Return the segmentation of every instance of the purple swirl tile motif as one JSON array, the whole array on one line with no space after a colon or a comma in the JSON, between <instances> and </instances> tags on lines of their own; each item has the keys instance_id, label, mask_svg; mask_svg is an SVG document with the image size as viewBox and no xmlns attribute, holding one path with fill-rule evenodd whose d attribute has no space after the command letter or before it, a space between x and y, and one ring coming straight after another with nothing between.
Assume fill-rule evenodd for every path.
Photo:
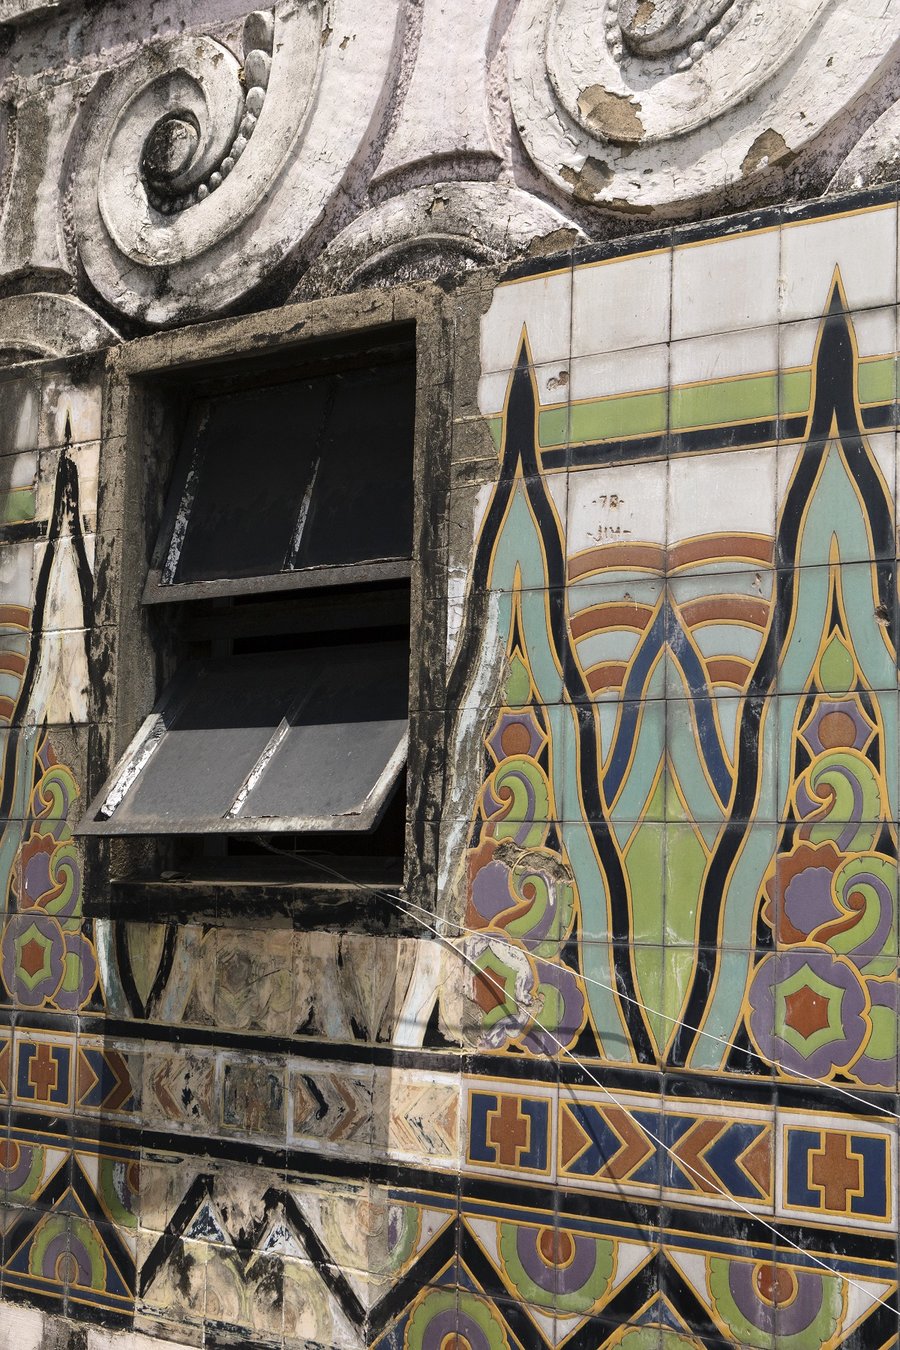
<instances>
[{"instance_id":1,"label":"purple swirl tile motif","mask_svg":"<svg viewBox=\"0 0 900 1350\"><path fill-rule=\"evenodd\" d=\"M872 1088L896 1085L897 1025L897 868L887 782L882 770L884 734L873 695L866 710L861 689L863 676L849 646L835 631L823 641L813 676L813 710L795 734L794 763L801 764L790 793L796 826L785 837L762 889L762 914L772 931L777 949L758 962L747 994L749 1032L759 1052L785 1073L825 1079L841 1072Z\"/></svg>"},{"instance_id":2,"label":"purple swirl tile motif","mask_svg":"<svg viewBox=\"0 0 900 1350\"><path fill-rule=\"evenodd\" d=\"M496 1311L490 1303L465 1291L435 1289L425 1294L418 1303L410 1318L404 1340L405 1350L447 1350L451 1347L464 1347L468 1350L512 1350L505 1328Z\"/></svg>"},{"instance_id":3,"label":"purple swirl tile motif","mask_svg":"<svg viewBox=\"0 0 900 1350\"><path fill-rule=\"evenodd\" d=\"M824 1345L833 1343L831 1339L840 1326L843 1313L843 1296L840 1279L827 1273L792 1264L708 1258L707 1277L714 1308L735 1343L752 1347L770 1345L775 1336L779 1345Z\"/></svg>"},{"instance_id":4,"label":"purple swirl tile motif","mask_svg":"<svg viewBox=\"0 0 900 1350\"><path fill-rule=\"evenodd\" d=\"M509 655L504 693L507 701L484 740L488 762L466 856L466 899L467 957L475 972L468 977L467 993L476 1013L476 1036L483 1049L502 1050L514 1045L528 1054L557 1056L576 1041L586 1019L586 1003L578 976L560 953L574 926L578 895L571 870L553 830L556 814L546 757L550 738L542 710L534 701L534 684L523 649L517 648Z\"/></svg>"},{"instance_id":5,"label":"purple swirl tile motif","mask_svg":"<svg viewBox=\"0 0 900 1350\"><path fill-rule=\"evenodd\" d=\"M13 863L8 894L15 909L8 918L0 940L0 966L4 982L14 1003L25 1008L47 1007L73 1014L88 1005L100 979L97 958L88 923L82 917L82 864L73 838L69 818L79 793L72 771L57 760L47 735L42 736L33 754L33 787L29 802L34 815L27 823Z\"/></svg>"},{"instance_id":6,"label":"purple swirl tile motif","mask_svg":"<svg viewBox=\"0 0 900 1350\"><path fill-rule=\"evenodd\" d=\"M598 1310L611 1287L615 1266L615 1244L611 1241L597 1238L555 1226L535 1227L502 1222L499 1226L499 1249L504 1271L516 1296L535 1306L558 1309L561 1313L586 1315Z\"/></svg>"}]
</instances>

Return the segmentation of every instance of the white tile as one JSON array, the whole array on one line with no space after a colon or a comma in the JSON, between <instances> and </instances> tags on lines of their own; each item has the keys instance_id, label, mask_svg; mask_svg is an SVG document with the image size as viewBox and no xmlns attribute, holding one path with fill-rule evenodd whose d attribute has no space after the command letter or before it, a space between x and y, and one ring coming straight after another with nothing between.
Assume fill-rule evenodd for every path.
<instances>
[{"instance_id":1,"label":"white tile","mask_svg":"<svg viewBox=\"0 0 900 1350\"><path fill-rule=\"evenodd\" d=\"M572 305L572 353L574 357L668 341L669 336L671 281L671 251L667 249L648 254L585 265L574 270Z\"/></svg>"},{"instance_id":2,"label":"white tile","mask_svg":"<svg viewBox=\"0 0 900 1350\"><path fill-rule=\"evenodd\" d=\"M56 446L65 443L67 427L71 441L84 441L99 440L101 433L101 395L99 385L94 382L81 387L70 384L63 373L50 371L44 379L43 390L43 406L41 416L41 446Z\"/></svg>"},{"instance_id":3,"label":"white tile","mask_svg":"<svg viewBox=\"0 0 900 1350\"><path fill-rule=\"evenodd\" d=\"M72 445L69 452L77 470L78 480L78 502L83 529L92 530L96 528L96 515L100 448L99 443L93 442L86 445ZM35 516L39 520L49 520L52 512L56 488L56 479L61 451L57 448L41 450L38 480L36 486Z\"/></svg>"},{"instance_id":4,"label":"white tile","mask_svg":"<svg viewBox=\"0 0 900 1350\"><path fill-rule=\"evenodd\" d=\"M887 307L858 311L850 315L860 357L893 355L897 348L897 307ZM814 356L816 342L823 319L818 317L784 324L780 328L780 365L783 371L810 365Z\"/></svg>"},{"instance_id":5,"label":"white tile","mask_svg":"<svg viewBox=\"0 0 900 1350\"><path fill-rule=\"evenodd\" d=\"M671 349L671 381L673 385L724 379L745 375L773 373L778 367L778 330L775 325L765 327L720 333L673 342Z\"/></svg>"},{"instance_id":6,"label":"white tile","mask_svg":"<svg viewBox=\"0 0 900 1350\"><path fill-rule=\"evenodd\" d=\"M188 1350L188 1346L183 1342L166 1338L163 1342L157 1338L129 1332L116 1332L88 1329L88 1350L160 1350L161 1346L168 1350ZM27 1347L17 1343L17 1350L27 1350Z\"/></svg>"},{"instance_id":7,"label":"white tile","mask_svg":"<svg viewBox=\"0 0 900 1350\"><path fill-rule=\"evenodd\" d=\"M73 538L67 535L57 540L47 586L43 626L45 631L78 628L90 623L92 615L85 613L79 577L79 557ZM93 572L96 536L92 535L83 536L84 551L88 565ZM38 577L46 553L47 543L42 541L34 546L34 575Z\"/></svg>"},{"instance_id":8,"label":"white tile","mask_svg":"<svg viewBox=\"0 0 900 1350\"><path fill-rule=\"evenodd\" d=\"M0 546L0 605L32 606L32 583L35 548L34 543L20 543Z\"/></svg>"},{"instance_id":9,"label":"white tile","mask_svg":"<svg viewBox=\"0 0 900 1350\"><path fill-rule=\"evenodd\" d=\"M600 353L573 359L571 363L570 397L573 401L595 399L619 394L666 388L669 375L669 347L664 344L655 344L609 353Z\"/></svg>"},{"instance_id":10,"label":"white tile","mask_svg":"<svg viewBox=\"0 0 900 1350\"><path fill-rule=\"evenodd\" d=\"M479 380L478 387L478 407L483 416L492 416L501 412L503 407L509 382L509 371L496 371L482 375Z\"/></svg>"},{"instance_id":11,"label":"white tile","mask_svg":"<svg viewBox=\"0 0 900 1350\"><path fill-rule=\"evenodd\" d=\"M0 456L33 448L38 444L39 416L39 400L38 385L34 379L26 379L0 381Z\"/></svg>"},{"instance_id":12,"label":"white tile","mask_svg":"<svg viewBox=\"0 0 900 1350\"><path fill-rule=\"evenodd\" d=\"M6 462L3 472L6 481L3 486L6 491L33 486L37 469L37 451L27 451L11 457Z\"/></svg>"},{"instance_id":13,"label":"white tile","mask_svg":"<svg viewBox=\"0 0 900 1350\"><path fill-rule=\"evenodd\" d=\"M761 327L778 321L778 281L779 231L771 229L676 247L673 261L672 338L676 339L749 327Z\"/></svg>"},{"instance_id":14,"label":"white tile","mask_svg":"<svg viewBox=\"0 0 900 1350\"><path fill-rule=\"evenodd\" d=\"M877 356L894 356L897 350L897 305L892 305L887 307L863 310L851 314L851 321L860 357Z\"/></svg>"},{"instance_id":15,"label":"white tile","mask_svg":"<svg viewBox=\"0 0 900 1350\"><path fill-rule=\"evenodd\" d=\"M87 722L90 688L86 633L82 630L44 632L41 641L41 662L31 694L25 721L39 725L44 722L54 725L83 724Z\"/></svg>"},{"instance_id":16,"label":"white tile","mask_svg":"<svg viewBox=\"0 0 900 1350\"><path fill-rule=\"evenodd\" d=\"M522 341L523 327L527 329L532 361L536 366L550 362L568 364L570 349L571 303L572 272L568 269L501 284L494 291L491 306L481 321L481 370L485 372L509 370L516 362Z\"/></svg>"},{"instance_id":17,"label":"white tile","mask_svg":"<svg viewBox=\"0 0 900 1350\"><path fill-rule=\"evenodd\" d=\"M835 269L839 268L848 307L853 310L896 304L897 295L897 212L894 204L837 217L785 224L782 229L781 262L781 319L787 321L822 315L828 306Z\"/></svg>"},{"instance_id":18,"label":"white tile","mask_svg":"<svg viewBox=\"0 0 900 1350\"><path fill-rule=\"evenodd\" d=\"M466 573L458 568L454 573L452 569L448 581L447 608L446 645L447 670L452 671L456 656L456 651L465 612L466 588Z\"/></svg>"},{"instance_id":19,"label":"white tile","mask_svg":"<svg viewBox=\"0 0 900 1350\"><path fill-rule=\"evenodd\" d=\"M73 445L70 452L78 473L79 497L79 505L83 520L89 530L96 528L97 495L98 487L100 447L98 442Z\"/></svg>"},{"instance_id":20,"label":"white tile","mask_svg":"<svg viewBox=\"0 0 900 1350\"><path fill-rule=\"evenodd\" d=\"M569 473L567 520L567 546L568 556L599 545L614 543L650 543L664 546L666 530L666 490L667 470L664 462L655 461L642 464L625 464Z\"/></svg>"},{"instance_id":21,"label":"white tile","mask_svg":"<svg viewBox=\"0 0 900 1350\"><path fill-rule=\"evenodd\" d=\"M561 360L532 368L536 384L539 404L543 408L568 403L570 379L570 362ZM480 377L478 388L478 406L483 416L493 416L501 412L504 407L511 377L511 368L487 372Z\"/></svg>"},{"instance_id":22,"label":"white tile","mask_svg":"<svg viewBox=\"0 0 900 1350\"><path fill-rule=\"evenodd\" d=\"M710 534L750 533L770 537L774 535L775 517L776 450L772 448L685 456L671 461L669 476L668 547L688 538Z\"/></svg>"}]
</instances>

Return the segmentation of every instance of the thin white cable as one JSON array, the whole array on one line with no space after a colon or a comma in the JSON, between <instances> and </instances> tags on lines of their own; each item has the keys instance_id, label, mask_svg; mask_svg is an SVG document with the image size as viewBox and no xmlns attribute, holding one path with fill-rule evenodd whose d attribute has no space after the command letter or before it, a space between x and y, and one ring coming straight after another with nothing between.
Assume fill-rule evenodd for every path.
<instances>
[{"instance_id":1,"label":"thin white cable","mask_svg":"<svg viewBox=\"0 0 900 1350\"><path fill-rule=\"evenodd\" d=\"M717 1186L683 1159L676 1158L672 1150L646 1126L640 1125L641 1130L684 1170L691 1172L730 1204L743 1212L752 1220L762 1225L778 1239L796 1250L807 1260L820 1267L829 1274L843 1280L870 1301L880 1304L900 1319L900 1312L885 1300L848 1275L834 1268L804 1248L735 1197ZM600 1080L593 1075L588 1067L535 1018L533 1023L561 1049L611 1101L630 1118L632 1114ZM487 972L480 969L469 956L454 945L453 941L419 918L419 922L471 966L478 978L486 978L506 1000L510 997L503 985L489 977ZM401 912L411 913L403 907L406 902L392 902ZM522 1006L516 1003L519 1010L523 1011Z\"/></svg>"},{"instance_id":2,"label":"thin white cable","mask_svg":"<svg viewBox=\"0 0 900 1350\"><path fill-rule=\"evenodd\" d=\"M583 973L572 971L584 983L595 985L640 1008L648 1014L659 1017L674 1026L679 1026L726 1047L730 1044L727 1038L710 1033L683 1020L655 1009L635 998L626 994L616 987ZM797 1069L785 1071L791 1076L805 1080L820 1088L826 1088L855 1101L894 1120L900 1121L900 1115L877 1102L873 1102L839 1085L818 1079ZM485 936L486 931L469 928L458 921L452 920L447 922L461 933L473 936ZM428 916L431 912L409 900L385 891L376 892L411 906ZM749 1048L742 1051L766 1066L783 1067L776 1061L771 1061Z\"/></svg>"},{"instance_id":3,"label":"thin white cable","mask_svg":"<svg viewBox=\"0 0 900 1350\"><path fill-rule=\"evenodd\" d=\"M736 1197L717 1186L685 1160L675 1156L674 1151L658 1136L646 1126L640 1125L640 1129L661 1148L666 1155L674 1160L678 1167L691 1173L708 1186L730 1205L744 1213L772 1233L775 1238L793 1248L805 1258L831 1275L844 1281L867 1299L884 1307L900 1320L900 1312L885 1300L848 1275L834 1268L804 1248ZM307 859L315 866L360 889L376 893L389 901L400 912L408 915L430 932L470 966L478 978L485 979L507 1000L510 996L504 986L494 980L448 937L413 912L422 908L381 888L354 881L322 863ZM631 1119L632 1113L591 1071L587 1065L575 1055L548 1029L535 1018L534 1025L577 1065L588 1078L617 1108ZM270 851L277 853L287 852L265 844ZM513 999L518 1011L529 1011Z\"/></svg>"},{"instance_id":4,"label":"thin white cable","mask_svg":"<svg viewBox=\"0 0 900 1350\"><path fill-rule=\"evenodd\" d=\"M616 987L581 972L572 972L584 983L595 985L636 1006L650 1015L659 1017L674 1026L681 1027L724 1046L730 1045L727 1038L713 1034L672 1015L664 1013L625 993ZM798 1069L787 1070L789 1075L846 1097L889 1119L900 1122L900 1114L877 1102L872 1101L837 1084L821 1080ZM408 906L429 917L435 917L431 911L387 890L348 878L332 867L313 859L305 859L313 866L354 887ZM479 937L485 936L485 930L472 929L455 920L441 920L462 934ZM767 1067L783 1068L777 1061L770 1061L752 1049L741 1051ZM296 856L267 844L270 851L292 858Z\"/></svg>"}]
</instances>

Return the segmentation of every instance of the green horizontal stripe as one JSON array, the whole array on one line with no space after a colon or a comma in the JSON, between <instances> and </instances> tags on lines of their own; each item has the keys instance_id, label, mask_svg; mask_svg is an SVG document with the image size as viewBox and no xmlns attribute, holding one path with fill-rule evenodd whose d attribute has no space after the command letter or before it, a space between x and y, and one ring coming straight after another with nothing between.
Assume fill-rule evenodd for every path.
<instances>
[{"instance_id":1,"label":"green horizontal stripe","mask_svg":"<svg viewBox=\"0 0 900 1350\"><path fill-rule=\"evenodd\" d=\"M781 412L786 415L803 413L807 412L810 406L812 386L812 379L810 370L793 370L784 372L780 376L780 394Z\"/></svg>"},{"instance_id":2,"label":"green horizontal stripe","mask_svg":"<svg viewBox=\"0 0 900 1350\"><path fill-rule=\"evenodd\" d=\"M538 437L540 446L558 446L566 443L568 438L568 424L569 408L565 406L550 408L540 412L539 419Z\"/></svg>"},{"instance_id":3,"label":"green horizontal stripe","mask_svg":"<svg viewBox=\"0 0 900 1350\"><path fill-rule=\"evenodd\" d=\"M486 419L492 437L495 443L497 449L499 452L502 443L503 427L501 415L495 415Z\"/></svg>"},{"instance_id":4,"label":"green horizontal stripe","mask_svg":"<svg viewBox=\"0 0 900 1350\"><path fill-rule=\"evenodd\" d=\"M804 414L809 410L812 396L812 371L801 369L736 379L610 397L542 410L539 414L539 443L541 448L662 433L668 428L678 430L773 418L780 412L783 416ZM897 393L897 370L894 356L860 364L858 371L858 395L863 405L893 401ZM502 438L502 416L496 415L487 419L494 440L499 450Z\"/></svg>"},{"instance_id":5,"label":"green horizontal stripe","mask_svg":"<svg viewBox=\"0 0 900 1350\"><path fill-rule=\"evenodd\" d=\"M32 487L13 489L0 495L0 521L5 524L23 523L33 520L35 515L35 493Z\"/></svg>"},{"instance_id":6,"label":"green horizontal stripe","mask_svg":"<svg viewBox=\"0 0 900 1350\"><path fill-rule=\"evenodd\" d=\"M663 432L667 424L667 396L665 390L605 399L594 402L573 404L571 408L571 440L575 443Z\"/></svg>"},{"instance_id":7,"label":"green horizontal stripe","mask_svg":"<svg viewBox=\"0 0 900 1350\"><path fill-rule=\"evenodd\" d=\"M858 368L858 396L861 403L880 403L889 402L894 399L896 390L896 363L894 357L887 357L874 361L861 363Z\"/></svg>"},{"instance_id":8,"label":"green horizontal stripe","mask_svg":"<svg viewBox=\"0 0 900 1350\"><path fill-rule=\"evenodd\" d=\"M728 380L708 384L672 388L671 423L673 429L775 417L777 410L777 383L775 374L736 380Z\"/></svg>"}]
</instances>

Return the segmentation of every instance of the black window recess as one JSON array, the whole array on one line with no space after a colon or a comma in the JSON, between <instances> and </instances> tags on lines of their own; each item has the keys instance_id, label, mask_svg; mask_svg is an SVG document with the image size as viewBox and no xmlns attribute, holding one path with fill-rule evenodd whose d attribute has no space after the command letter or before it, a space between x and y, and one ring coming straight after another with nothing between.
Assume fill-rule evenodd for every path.
<instances>
[{"instance_id":1,"label":"black window recess","mask_svg":"<svg viewBox=\"0 0 900 1350\"><path fill-rule=\"evenodd\" d=\"M409 633L373 623L372 584L408 584L412 555L414 363L409 345L375 361L342 361L264 386L204 393L190 400L168 500L145 591L145 603L172 603L174 619L200 611L205 632L225 615L230 621L208 646L209 656L183 661L83 820L81 832L99 834L362 833L376 828L403 774L407 755ZM277 636L234 641L235 619L254 595L278 609ZM351 617L358 597L358 632L345 623L331 634L315 621L329 592Z\"/></svg>"}]
</instances>

